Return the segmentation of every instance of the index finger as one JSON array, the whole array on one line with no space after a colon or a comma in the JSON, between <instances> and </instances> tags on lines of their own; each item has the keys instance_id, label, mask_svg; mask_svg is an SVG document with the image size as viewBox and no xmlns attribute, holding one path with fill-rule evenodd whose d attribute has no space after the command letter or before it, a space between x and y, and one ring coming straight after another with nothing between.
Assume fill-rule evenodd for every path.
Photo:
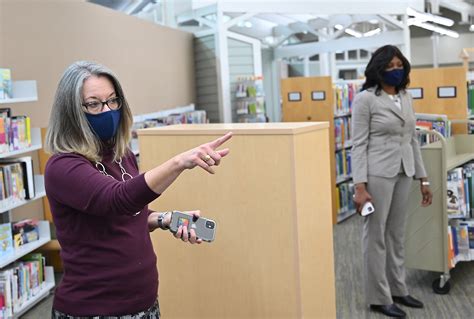
<instances>
[{"instance_id":1,"label":"index finger","mask_svg":"<svg viewBox=\"0 0 474 319\"><path fill-rule=\"evenodd\" d=\"M223 144L227 141L232 137L232 132L228 132L228 133L221 137L216 139L216 140L209 142L209 146L214 149L215 149Z\"/></svg>"}]
</instances>

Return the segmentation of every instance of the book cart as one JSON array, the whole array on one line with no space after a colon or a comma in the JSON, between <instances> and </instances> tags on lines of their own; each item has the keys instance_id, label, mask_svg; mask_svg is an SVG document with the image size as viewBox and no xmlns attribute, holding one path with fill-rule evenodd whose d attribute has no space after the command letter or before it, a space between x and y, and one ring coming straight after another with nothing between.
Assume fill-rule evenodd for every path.
<instances>
[{"instance_id":1,"label":"book cart","mask_svg":"<svg viewBox=\"0 0 474 319\"><path fill-rule=\"evenodd\" d=\"M421 196L418 183L413 183L408 205L408 215L405 242L406 266L410 268L437 272L441 273L440 277L435 279L432 284L433 291L438 294L448 294L451 287L450 280L450 270L454 267L450 250L452 246L452 240L449 234L449 221L447 209L447 181L448 171L474 160L474 135L460 134L445 138L439 133L435 131L421 130L423 134L435 135L439 141L423 146L421 150L423 159L433 194L433 201L431 206L425 208L421 206ZM471 252L471 261L473 256Z\"/></svg>"}]
</instances>

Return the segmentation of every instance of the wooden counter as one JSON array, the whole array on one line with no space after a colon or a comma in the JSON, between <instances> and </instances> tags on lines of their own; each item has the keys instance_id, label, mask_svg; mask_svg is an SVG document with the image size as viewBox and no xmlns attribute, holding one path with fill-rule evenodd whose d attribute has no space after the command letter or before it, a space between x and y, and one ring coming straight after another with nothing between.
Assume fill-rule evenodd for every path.
<instances>
[{"instance_id":1,"label":"wooden counter","mask_svg":"<svg viewBox=\"0 0 474 319\"><path fill-rule=\"evenodd\" d=\"M336 318L332 222L331 186L328 123L305 123L219 124L170 126L139 131L140 164L142 172L160 164L175 155L232 131L235 136L221 148L228 147L232 150L212 175L199 168L184 172L170 188L150 206L156 211L201 209L202 215L217 221L216 239L212 244L190 245L174 239L169 232L157 231L152 234L160 272L160 305L165 318L256 318Z\"/></svg>"}]
</instances>

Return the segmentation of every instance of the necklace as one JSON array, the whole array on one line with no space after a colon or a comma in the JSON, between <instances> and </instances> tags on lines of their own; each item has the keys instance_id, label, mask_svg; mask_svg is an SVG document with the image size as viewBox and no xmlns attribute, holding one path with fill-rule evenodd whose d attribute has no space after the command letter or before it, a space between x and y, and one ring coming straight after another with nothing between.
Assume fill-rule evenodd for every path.
<instances>
[{"instance_id":1,"label":"necklace","mask_svg":"<svg viewBox=\"0 0 474 319\"><path fill-rule=\"evenodd\" d=\"M113 161L118 164L120 168L122 175L121 174L122 181L125 181L133 178L129 173L128 174L122 164L122 159L117 160L119 161L115 160ZM115 179L112 175L110 175L106 172L105 167L101 162L97 161L95 163L96 168L100 171L98 172L102 173L104 175L112 178Z\"/></svg>"},{"instance_id":2,"label":"necklace","mask_svg":"<svg viewBox=\"0 0 474 319\"><path fill-rule=\"evenodd\" d=\"M121 177L123 182L124 182L133 178L133 176L127 172L126 171L122 164L122 160L121 157L118 161L116 160L113 161L118 164L120 168L122 174ZM115 179L114 177L106 172L105 167L101 162L97 161L95 163L96 168L100 171L99 172L105 176L112 177L110 178ZM136 213L132 216L136 216L142 212L140 211Z\"/></svg>"}]
</instances>

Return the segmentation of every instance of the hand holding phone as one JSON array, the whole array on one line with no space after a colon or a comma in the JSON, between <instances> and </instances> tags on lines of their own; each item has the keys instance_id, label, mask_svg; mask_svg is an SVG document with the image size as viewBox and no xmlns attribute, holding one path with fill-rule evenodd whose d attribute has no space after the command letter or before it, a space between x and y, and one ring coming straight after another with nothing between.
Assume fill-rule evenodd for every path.
<instances>
[{"instance_id":1,"label":"hand holding phone","mask_svg":"<svg viewBox=\"0 0 474 319\"><path fill-rule=\"evenodd\" d=\"M369 201L367 201L364 205L361 211L361 216L367 216L371 214L375 211L373 204Z\"/></svg>"},{"instance_id":2,"label":"hand holding phone","mask_svg":"<svg viewBox=\"0 0 474 319\"><path fill-rule=\"evenodd\" d=\"M196 234L197 238L207 242L212 242L215 238L216 226L217 228L216 222L212 220L207 218L194 216L177 211L173 211L171 216L170 229L173 234L177 233L180 226L186 226L188 233L192 228ZM189 232L187 236L190 236Z\"/></svg>"}]
</instances>

